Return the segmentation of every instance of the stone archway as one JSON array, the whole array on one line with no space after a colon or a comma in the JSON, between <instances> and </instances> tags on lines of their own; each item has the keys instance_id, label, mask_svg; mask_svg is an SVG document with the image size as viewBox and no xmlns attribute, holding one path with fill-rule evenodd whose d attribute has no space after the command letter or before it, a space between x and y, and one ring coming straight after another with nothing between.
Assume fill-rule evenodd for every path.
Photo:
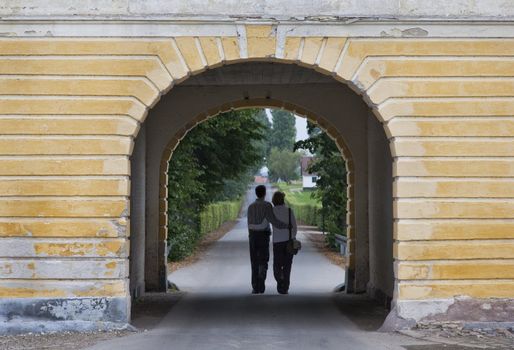
<instances>
[{"instance_id":1,"label":"stone archway","mask_svg":"<svg viewBox=\"0 0 514 350\"><path fill-rule=\"evenodd\" d=\"M348 213L349 231L349 257L348 290L352 292L369 292L378 297L391 299L393 295L392 240L392 161L386 136L381 126L362 99L350 89L328 77L304 68L278 63L267 63L254 61L213 69L193 79L177 85L150 113L143 131L147 141L136 140L135 153L140 154L144 148L148 158L133 162L132 175L145 172L146 195L132 199L132 225L140 226L146 219L146 234L155 238L145 240L147 244L146 277L147 287L153 290L164 290L166 286L165 243L167 231L167 202L166 171L171 153L185 133L198 123L224 110L254 106L285 108L314 120L336 139L350 166ZM146 197L147 211L144 218L136 219L141 204ZM368 183L380 184L389 199L373 189ZM137 162L146 163L146 169L133 168ZM142 187L133 182L133 191ZM351 156L352 148L357 152L357 157ZM249 77L253 71L258 77ZM344 142L344 138L349 138L349 144ZM223 75L227 81L219 81ZM377 198L369 197L373 192ZM163 153L163 158L155 156ZM371 216L367 212L378 213ZM132 240L136 232L133 228ZM384 164L376 161L380 158Z\"/></svg>"}]
</instances>

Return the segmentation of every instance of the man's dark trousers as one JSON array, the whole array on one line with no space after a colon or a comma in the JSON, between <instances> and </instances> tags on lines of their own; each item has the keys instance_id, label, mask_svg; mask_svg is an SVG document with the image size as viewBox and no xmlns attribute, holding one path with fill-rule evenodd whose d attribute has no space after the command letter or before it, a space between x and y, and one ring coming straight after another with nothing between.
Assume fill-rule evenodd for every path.
<instances>
[{"instance_id":1,"label":"man's dark trousers","mask_svg":"<svg viewBox=\"0 0 514 350\"><path fill-rule=\"evenodd\" d=\"M273 264L274 276L277 282L277 291L280 293L287 293L290 285L290 278L293 256L287 252L287 241L285 242L278 242L273 244Z\"/></svg>"},{"instance_id":2,"label":"man's dark trousers","mask_svg":"<svg viewBox=\"0 0 514 350\"><path fill-rule=\"evenodd\" d=\"M250 257L251 261L252 277L252 285L254 292L260 293L264 293L265 289L265 283L268 266L269 256L270 231L258 231L250 230L249 233Z\"/></svg>"}]
</instances>

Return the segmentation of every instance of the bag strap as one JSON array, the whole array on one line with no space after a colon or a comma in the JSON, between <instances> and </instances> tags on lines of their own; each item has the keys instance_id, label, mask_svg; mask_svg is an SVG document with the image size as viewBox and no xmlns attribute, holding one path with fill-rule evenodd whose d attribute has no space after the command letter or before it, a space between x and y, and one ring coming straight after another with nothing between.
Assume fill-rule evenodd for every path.
<instances>
[{"instance_id":1,"label":"bag strap","mask_svg":"<svg viewBox=\"0 0 514 350\"><path fill-rule=\"evenodd\" d=\"M292 233L291 216L291 208L288 208L289 220L289 240L292 240Z\"/></svg>"}]
</instances>

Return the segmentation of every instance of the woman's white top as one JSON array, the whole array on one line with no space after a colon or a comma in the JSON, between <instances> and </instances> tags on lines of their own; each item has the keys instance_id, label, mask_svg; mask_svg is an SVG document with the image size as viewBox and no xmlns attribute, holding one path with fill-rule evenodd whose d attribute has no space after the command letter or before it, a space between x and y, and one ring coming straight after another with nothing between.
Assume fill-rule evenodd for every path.
<instances>
[{"instance_id":1,"label":"woman's white top","mask_svg":"<svg viewBox=\"0 0 514 350\"><path fill-rule=\"evenodd\" d=\"M283 222L287 224L289 219L288 213L289 209L286 205L281 205L277 206L274 206L273 211L276 218ZM289 229L279 229L273 226L273 243L284 242L289 240ZM296 221L293 210L291 210L292 238L296 237L297 230L297 226Z\"/></svg>"}]
</instances>

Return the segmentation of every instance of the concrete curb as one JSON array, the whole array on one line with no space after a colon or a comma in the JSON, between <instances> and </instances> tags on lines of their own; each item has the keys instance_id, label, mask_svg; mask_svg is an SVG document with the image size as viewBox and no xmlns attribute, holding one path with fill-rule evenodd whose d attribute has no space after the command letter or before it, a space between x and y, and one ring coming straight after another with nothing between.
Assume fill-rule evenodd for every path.
<instances>
[{"instance_id":1,"label":"concrete curb","mask_svg":"<svg viewBox=\"0 0 514 350\"><path fill-rule=\"evenodd\" d=\"M30 321L25 320L14 320L0 323L0 335L12 335L28 333L44 333L67 332L83 332L125 330L136 332L139 330L128 323L101 322L81 321Z\"/></svg>"}]
</instances>

